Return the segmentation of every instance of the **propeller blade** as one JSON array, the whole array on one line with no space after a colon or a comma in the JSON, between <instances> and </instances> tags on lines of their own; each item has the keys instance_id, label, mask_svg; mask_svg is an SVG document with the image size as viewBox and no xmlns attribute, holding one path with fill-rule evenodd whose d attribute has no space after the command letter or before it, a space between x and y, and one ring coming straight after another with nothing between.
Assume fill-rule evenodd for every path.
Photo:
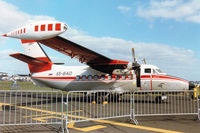
<instances>
[{"instance_id":1,"label":"propeller blade","mask_svg":"<svg viewBox=\"0 0 200 133\"><path fill-rule=\"evenodd\" d=\"M136 70L135 68L136 79L136 83L137 87L141 87L141 77L140 70L141 70L139 66Z\"/></svg>"},{"instance_id":2,"label":"propeller blade","mask_svg":"<svg viewBox=\"0 0 200 133\"><path fill-rule=\"evenodd\" d=\"M136 62L135 51L133 47L132 50L132 55L133 63L135 63Z\"/></svg>"}]
</instances>

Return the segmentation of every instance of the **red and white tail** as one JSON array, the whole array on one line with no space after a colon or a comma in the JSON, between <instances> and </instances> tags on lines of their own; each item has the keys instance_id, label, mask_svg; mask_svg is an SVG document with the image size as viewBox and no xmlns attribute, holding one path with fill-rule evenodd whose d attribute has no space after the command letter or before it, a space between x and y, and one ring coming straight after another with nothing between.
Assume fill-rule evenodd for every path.
<instances>
[{"instance_id":1,"label":"red and white tail","mask_svg":"<svg viewBox=\"0 0 200 133\"><path fill-rule=\"evenodd\" d=\"M21 40L22 45L24 49L24 54L29 56L32 57L42 60L46 61L47 62L51 62L51 61L40 45L39 43L33 40Z\"/></svg>"},{"instance_id":2,"label":"red and white tail","mask_svg":"<svg viewBox=\"0 0 200 133\"><path fill-rule=\"evenodd\" d=\"M36 73L46 71L51 70L52 64L53 64L42 48L38 42L31 40L21 40L25 53L26 54L17 53L9 55L28 64L30 72L32 73Z\"/></svg>"},{"instance_id":3,"label":"red and white tail","mask_svg":"<svg viewBox=\"0 0 200 133\"><path fill-rule=\"evenodd\" d=\"M21 39L22 44L25 52L25 54L18 53L9 55L24 62L28 64L29 68L31 73L35 73L40 72L51 70L52 64L53 64L44 51L40 45L37 41L40 40L48 39L51 38L55 37L64 32L67 30L67 25L61 22L55 21L39 21L41 22L36 22L17 29L10 32L6 34L1 35L5 37L10 37L14 38ZM32 40L37 40L35 41Z\"/></svg>"}]
</instances>

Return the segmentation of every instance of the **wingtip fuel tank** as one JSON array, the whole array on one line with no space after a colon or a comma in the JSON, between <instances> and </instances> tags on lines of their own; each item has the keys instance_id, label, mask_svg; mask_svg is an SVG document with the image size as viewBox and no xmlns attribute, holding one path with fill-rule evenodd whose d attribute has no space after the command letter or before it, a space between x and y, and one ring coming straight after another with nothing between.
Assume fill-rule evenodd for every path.
<instances>
[{"instance_id":1,"label":"wingtip fuel tank","mask_svg":"<svg viewBox=\"0 0 200 133\"><path fill-rule=\"evenodd\" d=\"M68 27L67 26L67 25L62 22L54 21L42 21L38 22L32 23L17 29L10 32L2 35L2 36L15 38L25 40L39 40L48 39L57 36L62 33L66 31Z\"/></svg>"}]
</instances>

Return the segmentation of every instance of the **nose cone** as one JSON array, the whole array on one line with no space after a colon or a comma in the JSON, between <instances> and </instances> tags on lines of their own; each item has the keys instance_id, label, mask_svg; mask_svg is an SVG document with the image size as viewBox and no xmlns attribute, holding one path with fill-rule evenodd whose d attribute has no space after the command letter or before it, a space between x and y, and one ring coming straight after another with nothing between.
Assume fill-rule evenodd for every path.
<instances>
[{"instance_id":1,"label":"nose cone","mask_svg":"<svg viewBox=\"0 0 200 133\"><path fill-rule=\"evenodd\" d=\"M65 25L63 27L63 31L66 31L68 28L66 24L62 24Z\"/></svg>"},{"instance_id":2,"label":"nose cone","mask_svg":"<svg viewBox=\"0 0 200 133\"><path fill-rule=\"evenodd\" d=\"M2 36L7 37L7 34L3 34Z\"/></svg>"},{"instance_id":3,"label":"nose cone","mask_svg":"<svg viewBox=\"0 0 200 133\"><path fill-rule=\"evenodd\" d=\"M195 87L195 86L194 82L190 81L189 84L189 90L193 90Z\"/></svg>"}]
</instances>

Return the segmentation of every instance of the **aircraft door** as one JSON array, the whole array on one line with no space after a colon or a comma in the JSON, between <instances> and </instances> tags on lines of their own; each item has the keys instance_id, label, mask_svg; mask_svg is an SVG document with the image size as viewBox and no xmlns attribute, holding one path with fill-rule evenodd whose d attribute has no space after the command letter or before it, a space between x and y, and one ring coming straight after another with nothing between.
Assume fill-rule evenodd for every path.
<instances>
[{"instance_id":1,"label":"aircraft door","mask_svg":"<svg viewBox=\"0 0 200 133\"><path fill-rule=\"evenodd\" d=\"M152 90L152 69L150 68L144 68L142 78L142 89L147 90Z\"/></svg>"}]
</instances>

